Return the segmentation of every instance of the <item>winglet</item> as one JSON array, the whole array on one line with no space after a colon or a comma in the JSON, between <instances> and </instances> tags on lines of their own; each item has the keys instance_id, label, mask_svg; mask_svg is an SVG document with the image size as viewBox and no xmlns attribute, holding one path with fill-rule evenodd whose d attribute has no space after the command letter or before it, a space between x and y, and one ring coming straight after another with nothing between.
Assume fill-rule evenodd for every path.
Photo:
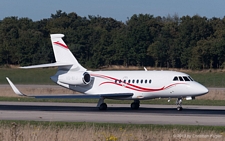
<instances>
[{"instance_id":1,"label":"winglet","mask_svg":"<svg viewBox=\"0 0 225 141\"><path fill-rule=\"evenodd\" d=\"M145 66L144 69L146 71L148 71Z\"/></svg>"},{"instance_id":2,"label":"winglet","mask_svg":"<svg viewBox=\"0 0 225 141\"><path fill-rule=\"evenodd\" d=\"M22 96L26 96L26 95L20 92L16 87L10 80L7 76L6 78L7 80L13 90L17 95Z\"/></svg>"}]
</instances>

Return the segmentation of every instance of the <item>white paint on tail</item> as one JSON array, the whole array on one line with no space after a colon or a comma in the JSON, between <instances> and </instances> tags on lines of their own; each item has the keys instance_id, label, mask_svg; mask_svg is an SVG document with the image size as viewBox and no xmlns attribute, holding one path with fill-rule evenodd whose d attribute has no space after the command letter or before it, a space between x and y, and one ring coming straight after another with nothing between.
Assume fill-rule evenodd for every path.
<instances>
[{"instance_id":1,"label":"white paint on tail","mask_svg":"<svg viewBox=\"0 0 225 141\"><path fill-rule=\"evenodd\" d=\"M25 69L34 68L51 67L57 67L57 66L65 70L73 70L71 69L78 71L86 71L86 69L82 66L79 63L72 53L69 49L68 47L62 39L65 36L62 34L51 34L50 37L51 37L51 41L55 57L55 63L45 64L37 65L22 67L20 68L27 68Z\"/></svg>"}]
</instances>

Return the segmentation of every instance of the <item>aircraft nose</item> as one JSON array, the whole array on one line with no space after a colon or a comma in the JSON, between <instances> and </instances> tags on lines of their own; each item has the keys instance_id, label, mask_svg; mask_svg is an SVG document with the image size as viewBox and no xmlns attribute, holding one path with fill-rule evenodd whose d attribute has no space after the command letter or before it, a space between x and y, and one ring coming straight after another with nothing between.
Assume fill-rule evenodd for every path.
<instances>
[{"instance_id":1,"label":"aircraft nose","mask_svg":"<svg viewBox=\"0 0 225 141\"><path fill-rule=\"evenodd\" d=\"M196 90L197 92L198 90L198 94L202 95L208 93L209 90L204 86L200 84L198 84L198 86Z\"/></svg>"},{"instance_id":2,"label":"aircraft nose","mask_svg":"<svg viewBox=\"0 0 225 141\"><path fill-rule=\"evenodd\" d=\"M210 91L204 86L202 86L202 88L200 90L201 93L204 94L208 93Z\"/></svg>"}]
</instances>

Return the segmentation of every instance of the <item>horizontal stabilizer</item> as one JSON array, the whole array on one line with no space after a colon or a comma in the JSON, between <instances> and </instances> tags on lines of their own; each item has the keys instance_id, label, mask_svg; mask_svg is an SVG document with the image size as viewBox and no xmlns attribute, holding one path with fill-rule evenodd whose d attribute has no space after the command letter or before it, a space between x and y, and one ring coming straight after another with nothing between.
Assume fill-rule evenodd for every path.
<instances>
[{"instance_id":1,"label":"horizontal stabilizer","mask_svg":"<svg viewBox=\"0 0 225 141\"><path fill-rule=\"evenodd\" d=\"M43 64L37 65L28 66L24 67L19 67L22 68L26 69L37 68L50 67L55 67L66 66L70 66L74 65L70 63L71 64L61 63L56 62L56 63Z\"/></svg>"}]
</instances>

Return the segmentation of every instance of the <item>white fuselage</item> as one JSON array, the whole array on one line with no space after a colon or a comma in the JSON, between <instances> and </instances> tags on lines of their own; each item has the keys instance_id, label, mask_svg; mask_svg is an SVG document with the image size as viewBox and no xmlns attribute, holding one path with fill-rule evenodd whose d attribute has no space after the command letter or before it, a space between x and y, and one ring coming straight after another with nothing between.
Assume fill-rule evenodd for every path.
<instances>
[{"instance_id":1,"label":"white fuselage","mask_svg":"<svg viewBox=\"0 0 225 141\"><path fill-rule=\"evenodd\" d=\"M164 98L178 98L193 97L205 94L209 91L207 88L193 80L189 75L184 73L173 71L97 71L93 72L88 72L91 76L91 83L87 85L74 85L61 83L56 79L52 80L62 86L70 89L76 91L87 94L105 94L128 93L133 93L133 97L124 98L127 99L141 99ZM65 72L60 72L54 76L56 78ZM72 71L68 72L70 76L74 76ZM123 97L118 99L124 99Z\"/></svg>"}]
</instances>

